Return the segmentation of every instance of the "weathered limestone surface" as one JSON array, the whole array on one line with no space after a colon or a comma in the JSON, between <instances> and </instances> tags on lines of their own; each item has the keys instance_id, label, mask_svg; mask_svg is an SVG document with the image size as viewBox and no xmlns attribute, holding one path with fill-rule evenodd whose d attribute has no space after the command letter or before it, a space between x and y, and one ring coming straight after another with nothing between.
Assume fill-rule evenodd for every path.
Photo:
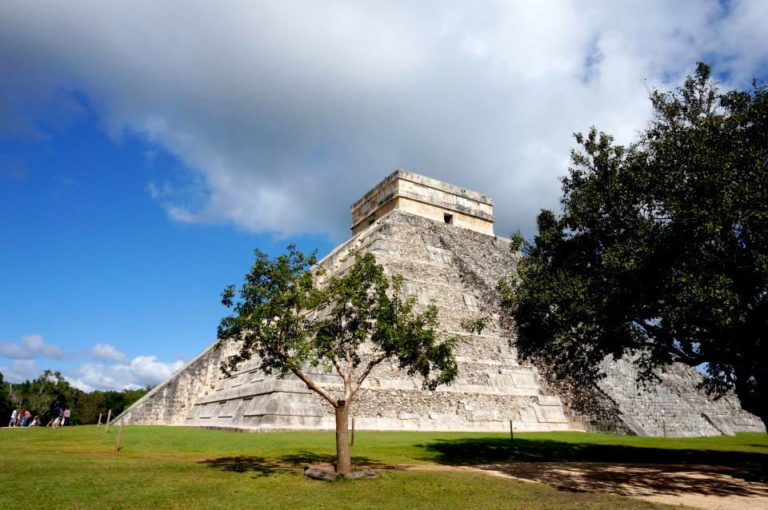
<instances>
[{"instance_id":1,"label":"weathered limestone surface","mask_svg":"<svg viewBox=\"0 0 768 510\"><path fill-rule=\"evenodd\" d=\"M677 363L658 373L661 383L639 389L635 381L638 370L628 359L604 361L603 368L607 377L599 383L600 389L614 401L625 425L632 433L639 435L695 436L730 435L736 432L765 432L762 421L742 409L736 396L732 393L716 400L697 388L703 377L693 368Z\"/></svg>"},{"instance_id":2,"label":"weathered limestone surface","mask_svg":"<svg viewBox=\"0 0 768 510\"><path fill-rule=\"evenodd\" d=\"M423 304L436 303L443 334L465 336L465 341L458 346L459 379L432 392L421 389L420 382L387 363L373 370L350 411L358 429L401 430L464 430L507 431L511 419L516 430L564 430L600 428L645 435L714 435L745 430L764 430L761 421L742 410L733 395L712 403L696 386L702 377L694 370L678 365L661 374L661 383L649 388L638 388L635 382L636 368L628 361L605 361L607 376L597 388L579 388L581 400L597 401L604 409L597 413L570 408L565 404L575 401L556 386L548 385L538 368L520 363L510 340L512 332L501 320L496 285L499 279L515 270L516 259L510 252L508 243L468 224L446 223L442 216L393 206L387 194L402 187L426 202L433 196L432 208L456 213L457 208L447 209L445 190L462 199L461 210L493 214L488 197L407 172L397 171L353 206L353 226L358 232L319 263L331 274L342 271L352 262L350 255L353 251L372 252L388 273L404 276L404 290ZM127 423L183 425L258 430L303 429L333 429L335 425L331 407L294 377L279 379L256 370L253 362L245 363L233 377L223 377L218 366L236 346L228 345L217 351L212 346L117 418ZM459 325L464 318L491 317L491 322L481 335L466 336ZM308 368L314 379L330 391L340 386L329 370Z\"/></svg>"},{"instance_id":3,"label":"weathered limestone surface","mask_svg":"<svg viewBox=\"0 0 768 510\"><path fill-rule=\"evenodd\" d=\"M352 221L351 229L353 234L357 234L364 230L375 221L393 210L397 209L437 221L451 224L493 236L493 201L486 195L404 170L400 169L392 173L355 203L351 207Z\"/></svg>"},{"instance_id":4,"label":"weathered limestone surface","mask_svg":"<svg viewBox=\"0 0 768 510\"><path fill-rule=\"evenodd\" d=\"M405 277L404 291L415 296L422 305L434 301L440 310L441 326L446 334L463 334L460 323L463 318L489 316L495 318L482 335L467 336L457 349L460 376L454 383L432 392L423 390L420 382L390 365L381 365L372 372L351 409L358 429L449 430L507 430L512 419L517 430L566 430L571 428L559 397L546 393L535 367L520 365L497 318L499 310L493 290L498 279L515 267L507 241L395 210L320 262L331 272L342 271L351 261L350 252L372 251L390 274L398 273ZM278 379L264 374L247 364L232 378L223 378L217 368L228 351L210 349L134 405L121 418L128 423L162 423L262 430L334 428L332 409L295 378ZM315 372L313 376L328 388L339 387L334 375Z\"/></svg>"}]
</instances>

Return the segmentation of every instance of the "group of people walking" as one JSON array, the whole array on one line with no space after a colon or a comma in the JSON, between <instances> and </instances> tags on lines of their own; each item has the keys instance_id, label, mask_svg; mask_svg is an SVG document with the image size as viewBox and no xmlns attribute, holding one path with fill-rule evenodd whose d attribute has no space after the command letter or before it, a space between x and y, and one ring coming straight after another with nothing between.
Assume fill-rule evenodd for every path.
<instances>
[{"instance_id":1,"label":"group of people walking","mask_svg":"<svg viewBox=\"0 0 768 510\"><path fill-rule=\"evenodd\" d=\"M13 409L10 419L9 427L37 427L41 425L41 419L39 415L32 416L30 409L21 408ZM62 407L57 405L54 409L52 419L48 422L47 426L54 428L61 426L70 425L71 415L71 410L67 407Z\"/></svg>"}]
</instances>

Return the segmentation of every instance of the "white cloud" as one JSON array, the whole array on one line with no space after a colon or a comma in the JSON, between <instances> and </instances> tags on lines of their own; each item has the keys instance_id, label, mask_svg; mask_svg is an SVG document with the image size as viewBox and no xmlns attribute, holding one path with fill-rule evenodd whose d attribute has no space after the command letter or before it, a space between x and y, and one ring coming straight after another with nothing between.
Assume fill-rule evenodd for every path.
<instances>
[{"instance_id":1,"label":"white cloud","mask_svg":"<svg viewBox=\"0 0 768 510\"><path fill-rule=\"evenodd\" d=\"M127 362L111 364L97 363L85 363L75 370L75 375L67 377L70 383L84 391L103 390L121 390L127 388L137 388L157 385L183 366L184 362L180 360L169 362L159 361L157 357L152 355L138 356Z\"/></svg>"},{"instance_id":2,"label":"white cloud","mask_svg":"<svg viewBox=\"0 0 768 510\"><path fill-rule=\"evenodd\" d=\"M578 2L574 0L514 2L228 2L224 6L208 2L160 3L152 1L73 3L12 1L0 3L0 68L5 69L0 91L11 99L43 104L63 88L87 94L108 130L116 137L125 130L140 134L183 161L191 170L184 180L150 183L148 190L177 222L230 222L248 230L286 233L322 232L345 236L349 205L393 168L402 167L494 195L497 205L497 232L503 235L520 226L529 231L539 207L556 207L560 191L557 178L566 172L572 133L595 125L626 142L646 123L649 114L648 87L670 87L692 70L697 59L707 58L729 76L729 84L743 86L768 63L768 3L760 0L732 2L726 6L716 1Z\"/></svg>"},{"instance_id":3,"label":"white cloud","mask_svg":"<svg viewBox=\"0 0 768 510\"><path fill-rule=\"evenodd\" d=\"M97 358L102 360L122 362L127 359L125 355L116 348L110 344L100 343L97 343L92 350L92 355Z\"/></svg>"},{"instance_id":4,"label":"white cloud","mask_svg":"<svg viewBox=\"0 0 768 510\"><path fill-rule=\"evenodd\" d=\"M50 367L50 362L46 361L47 368L53 368L62 372L70 383L84 391L103 390L121 390L127 388L137 388L157 385L183 366L185 362L181 360L167 362L161 361L154 355L141 355L129 360L126 355L109 343L97 343L87 354L101 361L83 363L70 370L72 360L64 366ZM10 363L0 366L0 370L6 381L17 382L34 379L39 376L38 359L45 358L59 360L64 357L63 351L57 347L46 343L41 335L28 335L21 338L20 342L0 342L0 357L10 358Z\"/></svg>"},{"instance_id":5,"label":"white cloud","mask_svg":"<svg viewBox=\"0 0 768 510\"><path fill-rule=\"evenodd\" d=\"M0 356L15 359L23 359L29 357L31 357L29 353L19 345L15 343L11 342L6 342L2 341L4 342L0 342Z\"/></svg>"},{"instance_id":6,"label":"white cloud","mask_svg":"<svg viewBox=\"0 0 768 510\"><path fill-rule=\"evenodd\" d=\"M64 357L64 351L56 346L46 343L41 335L34 334L36 335L23 336L21 339L22 346L32 353L39 356L54 359L60 359Z\"/></svg>"},{"instance_id":7,"label":"white cloud","mask_svg":"<svg viewBox=\"0 0 768 510\"><path fill-rule=\"evenodd\" d=\"M10 382L22 382L27 380L31 380L37 377L39 373L35 360L29 359L14 359L9 366L0 366L0 371L3 375L5 381Z\"/></svg>"},{"instance_id":8,"label":"white cloud","mask_svg":"<svg viewBox=\"0 0 768 510\"><path fill-rule=\"evenodd\" d=\"M0 341L0 356L15 359L30 359L42 357L53 359L62 359L64 356L64 351L60 348L54 345L46 343L42 335L37 334L22 336L19 343Z\"/></svg>"}]
</instances>

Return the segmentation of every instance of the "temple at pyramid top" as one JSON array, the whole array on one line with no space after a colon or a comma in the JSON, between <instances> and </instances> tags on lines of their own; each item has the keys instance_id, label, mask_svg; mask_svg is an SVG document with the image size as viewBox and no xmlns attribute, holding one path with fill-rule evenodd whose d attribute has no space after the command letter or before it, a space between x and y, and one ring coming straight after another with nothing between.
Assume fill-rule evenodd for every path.
<instances>
[{"instance_id":1,"label":"temple at pyramid top","mask_svg":"<svg viewBox=\"0 0 768 510\"><path fill-rule=\"evenodd\" d=\"M493 200L486 195L405 170L398 169L384 179L351 206L352 223L351 228L353 236L358 233L392 210L400 210L436 221L453 225L493 236Z\"/></svg>"}]
</instances>

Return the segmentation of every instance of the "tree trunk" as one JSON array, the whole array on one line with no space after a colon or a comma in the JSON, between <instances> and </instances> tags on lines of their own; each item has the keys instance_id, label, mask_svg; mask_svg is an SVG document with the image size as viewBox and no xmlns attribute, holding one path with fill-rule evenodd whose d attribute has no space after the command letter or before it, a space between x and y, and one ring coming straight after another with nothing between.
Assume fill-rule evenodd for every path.
<instances>
[{"instance_id":1,"label":"tree trunk","mask_svg":"<svg viewBox=\"0 0 768 510\"><path fill-rule=\"evenodd\" d=\"M335 408L336 428L336 450L337 454L336 467L336 472L342 474L347 474L351 472L351 462L348 441L348 405L344 400L339 400Z\"/></svg>"}]
</instances>

